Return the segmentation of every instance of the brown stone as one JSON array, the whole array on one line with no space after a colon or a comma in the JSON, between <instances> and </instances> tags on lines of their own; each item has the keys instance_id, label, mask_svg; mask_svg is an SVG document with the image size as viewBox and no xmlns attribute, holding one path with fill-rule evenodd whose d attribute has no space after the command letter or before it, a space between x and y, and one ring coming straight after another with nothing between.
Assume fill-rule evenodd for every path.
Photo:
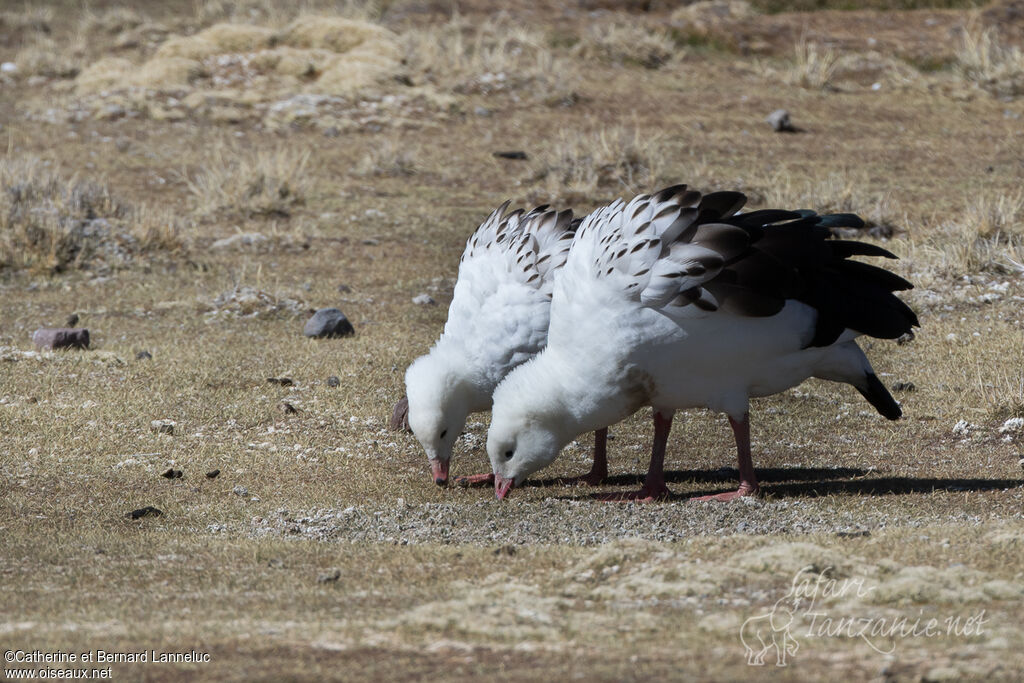
<instances>
[{"instance_id":1,"label":"brown stone","mask_svg":"<svg viewBox=\"0 0 1024 683\"><path fill-rule=\"evenodd\" d=\"M33 343L40 349L57 349L66 348L87 349L89 345L89 330L82 328L40 328L33 333Z\"/></svg>"}]
</instances>

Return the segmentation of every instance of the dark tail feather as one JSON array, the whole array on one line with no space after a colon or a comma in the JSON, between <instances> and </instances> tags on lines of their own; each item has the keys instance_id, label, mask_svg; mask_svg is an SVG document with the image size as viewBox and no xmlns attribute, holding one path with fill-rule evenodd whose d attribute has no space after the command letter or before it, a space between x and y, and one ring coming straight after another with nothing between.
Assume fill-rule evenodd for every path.
<instances>
[{"instance_id":1,"label":"dark tail feather","mask_svg":"<svg viewBox=\"0 0 1024 683\"><path fill-rule=\"evenodd\" d=\"M880 414L888 419L893 420L899 419L902 414L901 408L874 373L869 373L866 375L867 383L867 389L857 388L864 397Z\"/></svg>"}]
</instances>

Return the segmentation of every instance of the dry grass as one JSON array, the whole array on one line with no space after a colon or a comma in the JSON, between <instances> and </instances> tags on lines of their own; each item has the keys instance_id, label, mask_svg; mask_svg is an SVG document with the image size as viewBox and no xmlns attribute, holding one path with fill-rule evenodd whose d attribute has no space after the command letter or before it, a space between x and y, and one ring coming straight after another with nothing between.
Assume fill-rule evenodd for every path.
<instances>
[{"instance_id":1,"label":"dry grass","mask_svg":"<svg viewBox=\"0 0 1024 683\"><path fill-rule=\"evenodd\" d=\"M582 132L576 129L561 129L555 138L546 144L533 162L533 179L543 184L542 195L551 199L576 200L594 200L599 192L628 193L661 183L668 164L667 137L659 131L620 127L598 127L594 132Z\"/></svg>"},{"instance_id":2,"label":"dry grass","mask_svg":"<svg viewBox=\"0 0 1024 683\"><path fill-rule=\"evenodd\" d=\"M410 176L416 173L419 165L418 156L418 151L408 143L390 138L387 138L370 147L360 160L355 169L356 174L364 176Z\"/></svg>"},{"instance_id":3,"label":"dry grass","mask_svg":"<svg viewBox=\"0 0 1024 683\"><path fill-rule=\"evenodd\" d=\"M182 222L168 211L149 208L136 209L114 198L107 185L74 178L66 179L54 171L52 165L35 158L8 159L0 160L0 269L29 269L34 271L56 273L79 268L118 267L126 265L137 255L156 252L173 253L186 249Z\"/></svg>"},{"instance_id":4,"label":"dry grass","mask_svg":"<svg viewBox=\"0 0 1024 683\"><path fill-rule=\"evenodd\" d=\"M667 31L661 28L653 28L645 24L633 21L615 21L606 23L602 22L589 25L580 40L573 49L574 54L585 60L599 59L615 65L637 65L651 69L659 68L681 58L685 49L678 47Z\"/></svg>"},{"instance_id":5,"label":"dry grass","mask_svg":"<svg viewBox=\"0 0 1024 683\"><path fill-rule=\"evenodd\" d=\"M289 217L294 209L305 203L313 186L313 180L309 165L311 151L293 145L279 144L273 147L252 149L222 141L212 146L198 171L183 174L193 201L193 210L198 216L207 218L226 215L245 218L258 217Z\"/></svg>"},{"instance_id":6,"label":"dry grass","mask_svg":"<svg viewBox=\"0 0 1024 683\"><path fill-rule=\"evenodd\" d=\"M74 79L80 72L86 57L86 45L83 37L79 35L69 43L59 43L51 38L40 35L35 38L18 52L14 60L18 67L18 74L26 77L37 76L60 79Z\"/></svg>"},{"instance_id":7,"label":"dry grass","mask_svg":"<svg viewBox=\"0 0 1024 683\"><path fill-rule=\"evenodd\" d=\"M489 19L482 22L475 22L456 16L443 25L406 31L401 37L405 51L405 62L411 69L414 82L426 82L443 90L464 94L525 93L536 99L553 103L571 98L577 76L576 67L567 60L555 55L544 33L506 18Z\"/></svg>"},{"instance_id":8,"label":"dry grass","mask_svg":"<svg viewBox=\"0 0 1024 683\"><path fill-rule=\"evenodd\" d=\"M965 79L998 96L1005 97L1016 97L1024 94L1024 50L1020 46L1004 44L994 29L981 30L972 25L964 32L961 44L956 48L957 69Z\"/></svg>"},{"instance_id":9,"label":"dry grass","mask_svg":"<svg viewBox=\"0 0 1024 683\"><path fill-rule=\"evenodd\" d=\"M1024 261L1024 191L1018 190L1012 193L984 192L971 199L953 219L941 221L930 229L913 231L912 246L919 252L926 254L925 260L937 269L954 277L982 272L1008 273L1015 271L1012 262Z\"/></svg>"},{"instance_id":10,"label":"dry grass","mask_svg":"<svg viewBox=\"0 0 1024 683\"><path fill-rule=\"evenodd\" d=\"M836 52L829 48L824 48L816 44L801 41L795 48L794 60L790 66L782 72L783 81L787 84L813 89L822 89L830 87L838 65L839 58Z\"/></svg>"}]
</instances>

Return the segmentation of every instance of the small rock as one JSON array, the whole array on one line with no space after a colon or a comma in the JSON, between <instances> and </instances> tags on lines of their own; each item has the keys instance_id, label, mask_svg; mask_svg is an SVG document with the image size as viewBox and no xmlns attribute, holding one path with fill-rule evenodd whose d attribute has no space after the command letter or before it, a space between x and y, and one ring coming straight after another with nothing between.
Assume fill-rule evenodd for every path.
<instances>
[{"instance_id":1,"label":"small rock","mask_svg":"<svg viewBox=\"0 0 1024 683\"><path fill-rule=\"evenodd\" d=\"M176 470L172 468L169 468L160 475L163 477L169 479L175 479L183 477L183 472L180 470Z\"/></svg>"},{"instance_id":2,"label":"small rock","mask_svg":"<svg viewBox=\"0 0 1024 683\"><path fill-rule=\"evenodd\" d=\"M240 485L236 485L233 489L233 493L236 495L244 497L244 496L248 496L249 490L245 487Z\"/></svg>"},{"instance_id":3,"label":"small rock","mask_svg":"<svg viewBox=\"0 0 1024 683\"><path fill-rule=\"evenodd\" d=\"M965 420L959 420L953 427L952 431L954 435L963 436L969 436L973 426Z\"/></svg>"},{"instance_id":4,"label":"small rock","mask_svg":"<svg viewBox=\"0 0 1024 683\"><path fill-rule=\"evenodd\" d=\"M514 556L517 552L516 546L511 545L506 545L496 548L493 552L494 555L499 556L503 555L506 556Z\"/></svg>"},{"instance_id":5,"label":"small rock","mask_svg":"<svg viewBox=\"0 0 1024 683\"><path fill-rule=\"evenodd\" d=\"M152 506L147 506L132 511L126 514L127 517L133 520L152 516L154 517L163 515L162 511Z\"/></svg>"},{"instance_id":6,"label":"small rock","mask_svg":"<svg viewBox=\"0 0 1024 683\"><path fill-rule=\"evenodd\" d=\"M321 308L305 324L303 334L308 337L319 338L327 338L342 337L354 334L354 328L342 311L336 308Z\"/></svg>"},{"instance_id":7,"label":"small rock","mask_svg":"<svg viewBox=\"0 0 1024 683\"><path fill-rule=\"evenodd\" d=\"M335 138L339 136L341 131L337 126L330 126L323 131L324 136L330 138Z\"/></svg>"},{"instance_id":8,"label":"small rock","mask_svg":"<svg viewBox=\"0 0 1024 683\"><path fill-rule=\"evenodd\" d=\"M333 569L319 575L318 574L317 581L319 583L331 583L336 582L341 578L341 573L339 569Z\"/></svg>"},{"instance_id":9,"label":"small rock","mask_svg":"<svg viewBox=\"0 0 1024 683\"><path fill-rule=\"evenodd\" d=\"M205 474L206 478L210 479L214 479L219 476L220 472L219 468L209 471Z\"/></svg>"},{"instance_id":10,"label":"small rock","mask_svg":"<svg viewBox=\"0 0 1024 683\"><path fill-rule=\"evenodd\" d=\"M422 293L412 298L413 304L431 306L437 305L437 302L429 295L425 293Z\"/></svg>"},{"instance_id":11,"label":"small rock","mask_svg":"<svg viewBox=\"0 0 1024 683\"><path fill-rule=\"evenodd\" d=\"M115 142L115 146L118 151L124 153L129 149L131 145L131 141L126 138L118 138Z\"/></svg>"},{"instance_id":12,"label":"small rock","mask_svg":"<svg viewBox=\"0 0 1024 683\"><path fill-rule=\"evenodd\" d=\"M135 358L138 360L151 360L153 357L149 351L145 350L137 351Z\"/></svg>"},{"instance_id":13,"label":"small rock","mask_svg":"<svg viewBox=\"0 0 1024 683\"><path fill-rule=\"evenodd\" d=\"M411 431L408 419L408 398L404 396L397 401L393 409L388 428L392 431Z\"/></svg>"},{"instance_id":14,"label":"small rock","mask_svg":"<svg viewBox=\"0 0 1024 683\"><path fill-rule=\"evenodd\" d=\"M376 246L380 244L379 240L372 238L363 239L361 243L368 246Z\"/></svg>"},{"instance_id":15,"label":"small rock","mask_svg":"<svg viewBox=\"0 0 1024 683\"><path fill-rule=\"evenodd\" d=\"M4 73L9 74L17 73L18 67L16 63L10 62L3 62L0 66L0 72Z\"/></svg>"},{"instance_id":16,"label":"small rock","mask_svg":"<svg viewBox=\"0 0 1024 683\"><path fill-rule=\"evenodd\" d=\"M912 330L905 333L896 339L896 343L899 345L903 345L907 344L911 342L915 339L915 335Z\"/></svg>"},{"instance_id":17,"label":"small rock","mask_svg":"<svg viewBox=\"0 0 1024 683\"><path fill-rule=\"evenodd\" d=\"M287 414L297 414L298 410L291 404L287 402L283 401L279 404L278 408L282 413Z\"/></svg>"},{"instance_id":18,"label":"small rock","mask_svg":"<svg viewBox=\"0 0 1024 683\"><path fill-rule=\"evenodd\" d=\"M916 385L912 382L899 381L892 384L893 391L913 392L916 391Z\"/></svg>"},{"instance_id":19,"label":"small rock","mask_svg":"<svg viewBox=\"0 0 1024 683\"><path fill-rule=\"evenodd\" d=\"M326 382L327 386L334 388L340 386L340 379L336 376L332 375L327 378Z\"/></svg>"},{"instance_id":20,"label":"small rock","mask_svg":"<svg viewBox=\"0 0 1024 683\"><path fill-rule=\"evenodd\" d=\"M474 115L482 117L487 117L491 116L493 112L489 109L485 107L481 106L476 106L474 110Z\"/></svg>"},{"instance_id":21,"label":"small rock","mask_svg":"<svg viewBox=\"0 0 1024 683\"><path fill-rule=\"evenodd\" d=\"M528 156L524 151L518 150L514 150L512 151L499 151L493 152L493 157L515 160L527 160Z\"/></svg>"},{"instance_id":22,"label":"small rock","mask_svg":"<svg viewBox=\"0 0 1024 683\"><path fill-rule=\"evenodd\" d=\"M842 531L836 532L836 536L843 538L847 538L870 537L870 530L858 530L856 531Z\"/></svg>"},{"instance_id":23,"label":"small rock","mask_svg":"<svg viewBox=\"0 0 1024 683\"><path fill-rule=\"evenodd\" d=\"M999 433L1016 433L1024 430L1024 418L1020 417L1014 417L1006 420L999 429Z\"/></svg>"},{"instance_id":24,"label":"small rock","mask_svg":"<svg viewBox=\"0 0 1024 683\"><path fill-rule=\"evenodd\" d=\"M345 284L339 284L337 287L337 291L340 293L349 293L352 291L351 287Z\"/></svg>"},{"instance_id":25,"label":"small rock","mask_svg":"<svg viewBox=\"0 0 1024 683\"><path fill-rule=\"evenodd\" d=\"M292 379L288 377L270 377L266 379L268 383L277 384L287 387L288 386L292 386L294 383Z\"/></svg>"},{"instance_id":26,"label":"small rock","mask_svg":"<svg viewBox=\"0 0 1024 683\"><path fill-rule=\"evenodd\" d=\"M166 419L151 420L151 430L157 433L164 434L173 435L175 430L176 424L174 421Z\"/></svg>"},{"instance_id":27,"label":"small rock","mask_svg":"<svg viewBox=\"0 0 1024 683\"><path fill-rule=\"evenodd\" d=\"M38 328L33 335L33 341L38 349L57 349L66 348L87 349L90 341L88 329L83 328Z\"/></svg>"},{"instance_id":28,"label":"small rock","mask_svg":"<svg viewBox=\"0 0 1024 683\"><path fill-rule=\"evenodd\" d=\"M777 109L770 114L766 119L776 132L796 132L797 130L792 124L790 115L788 111L784 109Z\"/></svg>"},{"instance_id":29,"label":"small rock","mask_svg":"<svg viewBox=\"0 0 1024 683\"><path fill-rule=\"evenodd\" d=\"M66 320L65 327L72 328L76 326L79 321L79 317L76 313L72 313Z\"/></svg>"}]
</instances>

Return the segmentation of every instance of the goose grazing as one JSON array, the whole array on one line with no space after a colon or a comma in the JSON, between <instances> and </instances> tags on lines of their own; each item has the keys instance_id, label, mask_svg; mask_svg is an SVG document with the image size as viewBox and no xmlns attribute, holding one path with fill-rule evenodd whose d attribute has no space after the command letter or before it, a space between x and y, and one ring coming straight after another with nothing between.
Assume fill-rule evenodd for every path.
<instances>
[{"instance_id":1,"label":"goose grazing","mask_svg":"<svg viewBox=\"0 0 1024 683\"><path fill-rule=\"evenodd\" d=\"M750 452L749 398L776 394L813 377L851 384L886 418L897 419L901 411L854 340L859 335L895 339L917 325L916 315L892 292L911 288L911 284L885 269L849 259L853 256L896 258L889 251L866 243L830 239L830 227L862 227L862 220L851 214L819 215L809 211L765 210L736 214L745 202L743 194L728 192L703 195L680 184L624 203L620 200L586 217L578 229L562 272L555 282L547 347L532 360L510 373L495 391L487 446L499 500L533 473L549 464L576 434L618 422L645 405L654 408L655 434L649 470L642 490L616 498L649 501L669 495L663 478L663 459L674 410L704 407L727 414L737 443L740 482L738 490L703 498L722 500L758 493Z\"/></svg>"},{"instance_id":2,"label":"goose grazing","mask_svg":"<svg viewBox=\"0 0 1024 683\"><path fill-rule=\"evenodd\" d=\"M488 216L466 243L444 331L427 355L417 358L406 371L409 425L428 456L433 480L439 485L447 484L452 449L470 413L489 410L494 387L514 368L537 354L546 345L553 280L564 264L578 221L573 220L572 210L556 212L543 205L527 213L520 209L505 214L510 202L506 202ZM580 478L595 485L606 477L605 444L606 430L600 428L595 438L595 462L590 474ZM459 478L466 483L491 482L493 474Z\"/></svg>"}]
</instances>

